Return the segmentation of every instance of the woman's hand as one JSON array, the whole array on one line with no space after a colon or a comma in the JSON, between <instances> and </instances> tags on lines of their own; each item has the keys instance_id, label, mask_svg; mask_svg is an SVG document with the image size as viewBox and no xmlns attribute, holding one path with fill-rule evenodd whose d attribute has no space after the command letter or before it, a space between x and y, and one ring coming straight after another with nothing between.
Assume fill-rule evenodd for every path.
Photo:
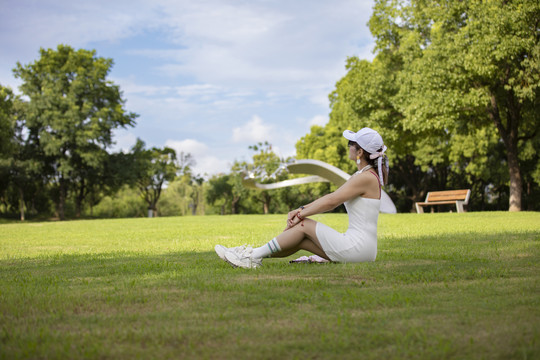
<instances>
[{"instance_id":1,"label":"woman's hand","mask_svg":"<svg viewBox=\"0 0 540 360\"><path fill-rule=\"evenodd\" d=\"M299 211L299 209L297 209L290 211L288 214L287 221L288 223L296 217Z\"/></svg>"},{"instance_id":2,"label":"woman's hand","mask_svg":"<svg viewBox=\"0 0 540 360\"><path fill-rule=\"evenodd\" d=\"M295 209L295 210L289 212L288 214L287 221L287 225L285 229L286 230L294 226L300 222L300 220L297 215L300 211L299 209Z\"/></svg>"}]
</instances>

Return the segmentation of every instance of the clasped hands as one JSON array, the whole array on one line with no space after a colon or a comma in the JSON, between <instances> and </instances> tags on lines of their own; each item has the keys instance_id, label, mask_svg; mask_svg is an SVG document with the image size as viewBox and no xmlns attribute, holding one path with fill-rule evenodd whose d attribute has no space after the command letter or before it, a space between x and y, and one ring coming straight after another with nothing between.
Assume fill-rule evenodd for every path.
<instances>
[{"instance_id":1,"label":"clasped hands","mask_svg":"<svg viewBox=\"0 0 540 360\"><path fill-rule=\"evenodd\" d=\"M301 210L300 209L297 209L293 210L288 213L287 224L285 230L287 230L293 227L299 223L301 223L304 219L299 217L298 215Z\"/></svg>"}]
</instances>

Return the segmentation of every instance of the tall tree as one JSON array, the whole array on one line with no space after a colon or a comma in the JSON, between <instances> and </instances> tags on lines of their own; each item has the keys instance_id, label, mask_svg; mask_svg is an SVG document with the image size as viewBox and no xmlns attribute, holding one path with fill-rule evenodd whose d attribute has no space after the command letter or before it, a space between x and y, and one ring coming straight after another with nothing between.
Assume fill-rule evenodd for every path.
<instances>
[{"instance_id":1,"label":"tall tree","mask_svg":"<svg viewBox=\"0 0 540 360\"><path fill-rule=\"evenodd\" d=\"M196 161L191 153L186 153L183 151L181 151L180 154L177 154L177 158L178 174L181 177L185 177L187 181L188 180L193 176L192 172L192 168L196 165Z\"/></svg>"},{"instance_id":2,"label":"tall tree","mask_svg":"<svg viewBox=\"0 0 540 360\"><path fill-rule=\"evenodd\" d=\"M405 195L409 207L429 190L460 186L475 187L479 201L487 201L486 190L496 197L507 188L510 210L521 210L522 179L526 179L527 195L532 197L538 193L540 162L532 149L540 142L539 122L540 60L539 38L540 4L536 1L524 0L504 1L500 0L474 1L376 0L369 27L376 40L375 57L372 62L351 58L347 62L348 74L338 82L330 98L332 109L329 122L324 128L316 127L296 145L299 156L321 159L342 168L347 169L345 145L340 138L344 128L373 127L381 133L388 145L392 168L389 190L394 194L401 194L397 204L401 209L401 199ZM506 174L500 171L505 165L507 169Z\"/></svg>"},{"instance_id":3,"label":"tall tree","mask_svg":"<svg viewBox=\"0 0 540 360\"><path fill-rule=\"evenodd\" d=\"M145 149L145 144L142 140L138 139L132 150L134 161L134 170L137 186L142 196L148 205L148 216L153 217L157 215L157 204L160 198L163 187L169 182L173 181L178 171L178 166L176 160L176 154L174 150L169 147Z\"/></svg>"},{"instance_id":4,"label":"tall tree","mask_svg":"<svg viewBox=\"0 0 540 360\"><path fill-rule=\"evenodd\" d=\"M240 199L240 195L234 191L234 175L225 174L215 175L208 180L208 190L205 195L207 202L211 205L220 207L220 215L224 215L228 213L233 214L237 214L237 204ZM230 208L230 212L228 212L228 208Z\"/></svg>"},{"instance_id":5,"label":"tall tree","mask_svg":"<svg viewBox=\"0 0 540 360\"><path fill-rule=\"evenodd\" d=\"M522 157L524 148L539 135L540 124L538 114L540 107L540 3L531 0L453 1L432 1L412 0L399 5L389 6L387 1L380 0L373 16L382 25L376 33L379 48L387 47L387 37L390 32L398 37L399 49L405 60L404 70L399 79L401 83L399 107L405 116L404 126L416 133L435 132L447 134L471 135L486 127L495 129L504 147L510 185L509 196L509 211L518 211L522 209L523 176L520 163L524 161Z\"/></svg>"},{"instance_id":6,"label":"tall tree","mask_svg":"<svg viewBox=\"0 0 540 360\"><path fill-rule=\"evenodd\" d=\"M57 208L60 219L65 219L65 202L69 189L76 189L80 196L85 196L89 172L100 172L107 156L106 150L112 143L112 131L119 127L133 126L136 114L126 111L119 87L106 78L113 64L112 59L97 57L96 52L82 49L77 50L65 45L59 45L56 50L50 49L40 49L40 58L31 64L23 65L18 62L14 71L15 77L22 79L20 90L29 98L26 115L26 125L30 132L35 134L43 153L51 159L54 172L50 178L55 187Z\"/></svg>"},{"instance_id":7,"label":"tall tree","mask_svg":"<svg viewBox=\"0 0 540 360\"><path fill-rule=\"evenodd\" d=\"M279 180L274 172L278 169L282 161L273 151L271 143L265 142L260 142L248 148L256 152L253 156L253 167L257 170L261 182L264 183ZM255 192L255 197L262 205L263 214L268 214L270 211L270 207L273 196L277 192L270 190L264 190ZM273 178L270 177L274 174Z\"/></svg>"},{"instance_id":8,"label":"tall tree","mask_svg":"<svg viewBox=\"0 0 540 360\"><path fill-rule=\"evenodd\" d=\"M0 85L0 192L1 190L0 197L2 199L2 203L6 208L10 208L9 194L8 190L11 183L10 171L14 156L15 150L14 138L15 136L15 124L14 107L15 97L12 90L10 88ZM22 214L20 219L24 219L24 214Z\"/></svg>"}]
</instances>

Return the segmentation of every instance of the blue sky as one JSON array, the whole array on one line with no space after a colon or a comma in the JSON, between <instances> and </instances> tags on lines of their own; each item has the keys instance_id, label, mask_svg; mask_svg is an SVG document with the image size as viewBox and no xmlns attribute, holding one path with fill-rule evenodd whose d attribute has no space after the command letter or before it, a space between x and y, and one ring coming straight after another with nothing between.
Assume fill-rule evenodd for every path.
<instances>
[{"instance_id":1,"label":"blue sky","mask_svg":"<svg viewBox=\"0 0 540 360\"><path fill-rule=\"evenodd\" d=\"M193 155L196 162L195 173L210 175L228 171L234 160L250 160L253 153L247 147L261 141L269 141L280 157L295 156L295 143L315 124L324 125L328 120L329 108L328 95L345 72L345 61L349 55L371 60L374 42L367 25L372 9L372 0L151 0L86 0L3 0L0 15L0 84L17 89L20 83L11 75L17 61L27 64L39 58L39 48L55 48L61 43L77 48L95 49L98 56L112 58L115 64L108 78L121 87L128 110L139 114L136 127L115 132L116 149L129 149L139 137L149 146L167 146Z\"/></svg>"}]
</instances>

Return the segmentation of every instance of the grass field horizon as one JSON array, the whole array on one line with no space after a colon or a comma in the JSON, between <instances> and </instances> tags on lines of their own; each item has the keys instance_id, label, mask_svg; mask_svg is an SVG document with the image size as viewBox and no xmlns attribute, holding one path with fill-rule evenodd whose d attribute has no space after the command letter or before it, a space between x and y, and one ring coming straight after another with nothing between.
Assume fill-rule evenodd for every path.
<instances>
[{"instance_id":1,"label":"grass field horizon","mask_svg":"<svg viewBox=\"0 0 540 360\"><path fill-rule=\"evenodd\" d=\"M230 246L246 244L261 245L279 233L285 225L285 215L245 215L14 223L0 224L0 359L33 358L193 358L224 359L235 358L444 359L532 359L540 357L540 212L471 212L460 214L453 213L381 215L379 221L378 256L376 262L357 264L289 264L289 260L308 253L299 253L287 259L265 259L262 268L256 270L234 269L219 259L212 250L215 244ZM347 216L343 214L324 214L313 217L343 232L347 226Z\"/></svg>"}]
</instances>

